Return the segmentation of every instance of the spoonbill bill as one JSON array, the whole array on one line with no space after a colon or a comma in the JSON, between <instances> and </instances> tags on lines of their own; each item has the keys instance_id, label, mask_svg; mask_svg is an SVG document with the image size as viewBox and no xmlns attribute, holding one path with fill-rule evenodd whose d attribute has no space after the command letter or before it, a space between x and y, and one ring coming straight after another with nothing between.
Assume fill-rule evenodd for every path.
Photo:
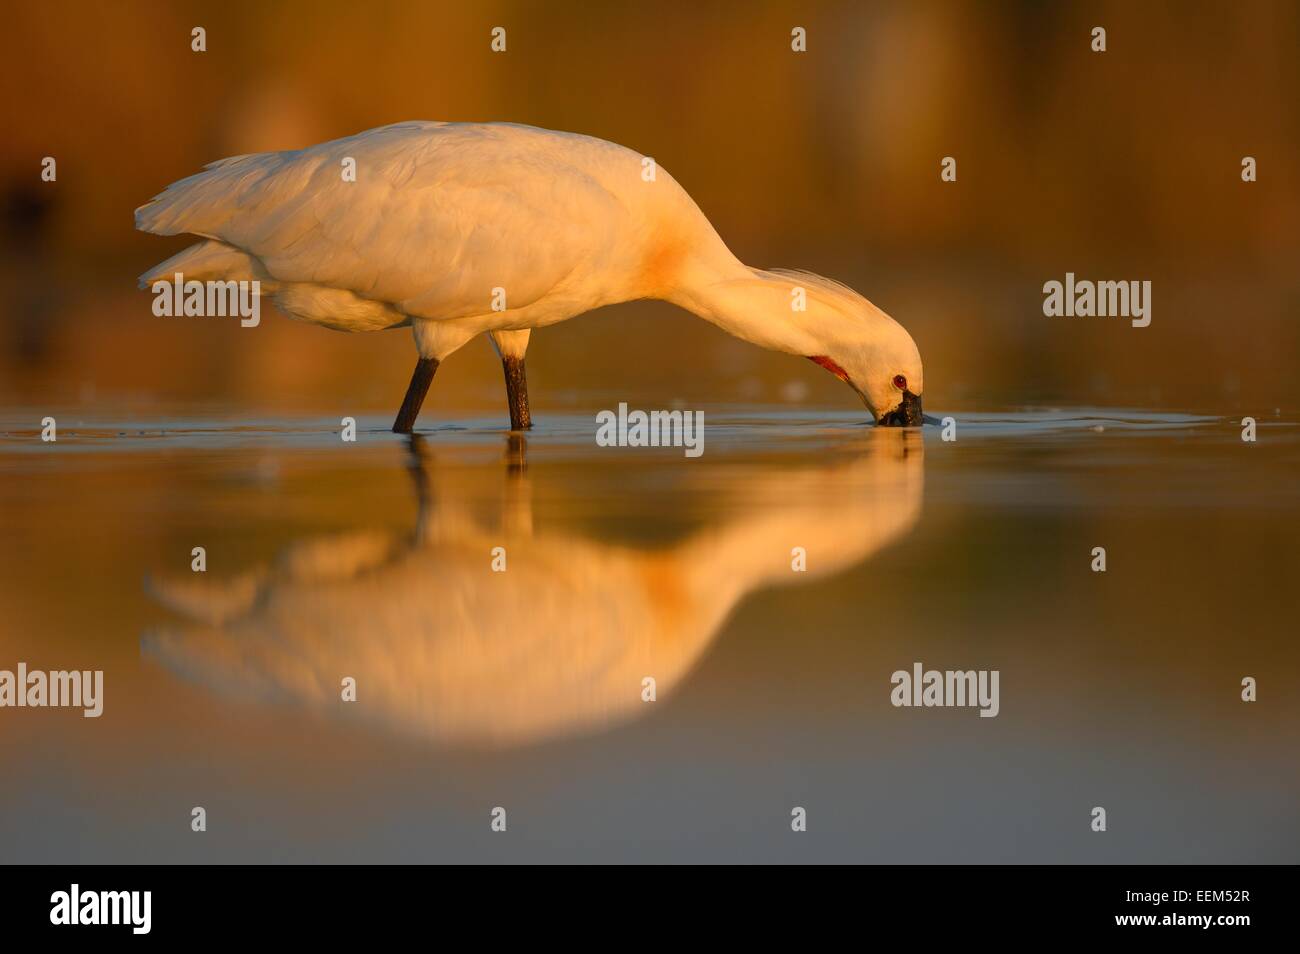
<instances>
[{"instance_id":1,"label":"spoonbill bill","mask_svg":"<svg viewBox=\"0 0 1300 954\"><path fill-rule=\"evenodd\" d=\"M760 347L809 358L851 386L880 425L921 425L922 364L915 342L902 326L851 288L805 271L752 269L737 260L687 192L649 157L597 138L515 124L414 122L389 125L300 150L251 154L222 159L173 184L135 212L136 228L159 235L190 234L202 239L140 276L142 288L182 273L186 281L256 281L284 313L330 328L356 332L411 326L418 353L416 367L392 430L410 433L437 367L478 334L488 333L503 363L512 430L531 427L524 360L531 332L601 306L638 299L667 300Z\"/></svg>"}]
</instances>

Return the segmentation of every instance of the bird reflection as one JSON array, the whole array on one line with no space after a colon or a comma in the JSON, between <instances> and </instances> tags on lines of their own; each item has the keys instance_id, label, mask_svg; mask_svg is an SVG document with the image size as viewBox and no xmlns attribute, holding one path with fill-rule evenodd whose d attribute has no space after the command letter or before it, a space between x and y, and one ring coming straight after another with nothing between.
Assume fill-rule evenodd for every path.
<instances>
[{"instance_id":1,"label":"bird reflection","mask_svg":"<svg viewBox=\"0 0 1300 954\"><path fill-rule=\"evenodd\" d=\"M642 681L651 677L662 705L714 641L728 615L748 594L769 586L801 585L855 566L912 528L921 508L924 445L916 431L874 429L836 464L783 471L767 466L690 467L699 486L686 482L681 494L707 493L716 519L673 546L650 549L614 544L552 529L534 531L525 437L510 435L498 527L478 519L418 436L407 451L419 513L409 535L370 530L292 544L275 563L220 582L199 574L149 583L157 601L188 618L188 624L163 626L142 638L143 650L172 670L225 696L261 699L362 718L397 732L452 745L495 746L524 744L607 727L649 712ZM341 702L343 678L356 679L356 703ZM792 569L795 547L806 552L806 572ZM504 572L493 571L494 547L506 562Z\"/></svg>"}]
</instances>

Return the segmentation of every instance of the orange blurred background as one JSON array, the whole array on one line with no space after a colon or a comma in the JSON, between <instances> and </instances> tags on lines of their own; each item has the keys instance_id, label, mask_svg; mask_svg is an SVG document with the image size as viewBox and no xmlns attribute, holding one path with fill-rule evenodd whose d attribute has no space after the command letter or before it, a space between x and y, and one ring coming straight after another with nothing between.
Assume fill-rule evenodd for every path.
<instances>
[{"instance_id":1,"label":"orange blurred background","mask_svg":"<svg viewBox=\"0 0 1300 954\"><path fill-rule=\"evenodd\" d=\"M911 329L926 361L927 410L976 410L1038 402L1257 413L1298 404L1300 227L1300 5L1251 1L1238 3L626 3L52 3L8 7L0 75L9 91L0 176L6 210L0 329L0 400L19 407L157 409L196 405L282 413L391 412L401 398L415 357L409 331L349 336L265 314L260 328L155 318L135 276L189 242L134 233L131 211L171 182L224 155L299 147L403 119L506 120L592 134L652 155L689 190L735 252L753 266L805 267L850 283ZM534 334L528 362L534 409L591 406L591 391L652 400L854 403L843 387L808 363L759 351L664 303L631 303ZM1042 283L1073 271L1082 279L1153 281L1151 327L1111 319L1049 319L1042 315ZM487 342L473 342L444 367L426 410L504 407L499 366ZM1259 182L1241 182L1241 158L1257 157ZM940 182L941 157L957 158L958 182ZM790 52L791 27L807 28L807 53ZM58 182L40 181L41 157L57 158ZM507 28L508 52L490 51L492 27ZM1108 51L1092 53L1090 30L1106 27ZM190 51L192 27L207 29L207 52Z\"/></svg>"}]
</instances>

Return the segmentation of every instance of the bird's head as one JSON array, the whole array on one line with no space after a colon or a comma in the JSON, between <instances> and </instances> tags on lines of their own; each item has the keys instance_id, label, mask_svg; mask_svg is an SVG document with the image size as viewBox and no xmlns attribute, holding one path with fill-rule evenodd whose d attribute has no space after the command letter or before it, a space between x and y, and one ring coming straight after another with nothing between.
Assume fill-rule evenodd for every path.
<instances>
[{"instance_id":1,"label":"bird's head","mask_svg":"<svg viewBox=\"0 0 1300 954\"><path fill-rule=\"evenodd\" d=\"M892 426L920 426L923 422L921 399L925 382L919 350L907 330L864 297L843 284L805 271L746 269L746 274L714 283L701 283L703 294L688 291L671 299L741 338L768 349L805 356L847 383L863 401L876 424Z\"/></svg>"},{"instance_id":2,"label":"bird's head","mask_svg":"<svg viewBox=\"0 0 1300 954\"><path fill-rule=\"evenodd\" d=\"M808 284L808 319L802 323L816 350L807 357L847 383L861 398L877 424L891 426L920 426L923 422L921 395L924 387L922 361L916 344L905 328L887 314L847 286L810 274L798 273L796 277Z\"/></svg>"},{"instance_id":3,"label":"bird's head","mask_svg":"<svg viewBox=\"0 0 1300 954\"><path fill-rule=\"evenodd\" d=\"M890 426L920 426L923 422L921 397L924 385L922 365L918 349L908 332L892 319L880 312L880 320L868 319L853 340L834 342L829 354L809 355L810 359L847 383L861 398L878 425Z\"/></svg>"}]
</instances>

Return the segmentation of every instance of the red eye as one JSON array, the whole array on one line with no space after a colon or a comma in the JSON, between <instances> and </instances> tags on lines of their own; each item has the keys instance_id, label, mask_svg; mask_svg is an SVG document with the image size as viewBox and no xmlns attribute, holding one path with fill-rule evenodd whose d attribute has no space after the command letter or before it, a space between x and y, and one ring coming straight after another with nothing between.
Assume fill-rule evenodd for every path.
<instances>
[{"instance_id":1,"label":"red eye","mask_svg":"<svg viewBox=\"0 0 1300 954\"><path fill-rule=\"evenodd\" d=\"M902 374L894 376L892 385L901 391L905 391L907 388L907 379Z\"/></svg>"}]
</instances>

